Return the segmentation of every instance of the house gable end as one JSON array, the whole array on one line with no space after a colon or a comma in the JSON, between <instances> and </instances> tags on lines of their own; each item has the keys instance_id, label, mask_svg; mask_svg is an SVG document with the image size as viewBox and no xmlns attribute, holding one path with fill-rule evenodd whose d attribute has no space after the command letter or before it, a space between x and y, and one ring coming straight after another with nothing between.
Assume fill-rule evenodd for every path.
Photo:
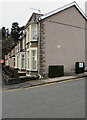
<instances>
[{"instance_id":1,"label":"house gable end","mask_svg":"<svg viewBox=\"0 0 87 120\"><path fill-rule=\"evenodd\" d=\"M87 20L87 16L85 14L75 1L62 7L52 11L48 13L41 17L41 20L45 19L52 16L56 14L64 11L72 7L75 7L83 17Z\"/></svg>"},{"instance_id":2,"label":"house gable end","mask_svg":"<svg viewBox=\"0 0 87 120\"><path fill-rule=\"evenodd\" d=\"M84 17L83 15L82 17L82 13L81 15L80 10L79 12L75 6L73 6L69 8L61 11L50 16L42 20L43 21L54 23L57 25L58 24L65 25L63 24L67 25L80 27L85 28L85 24L86 20Z\"/></svg>"}]
</instances>

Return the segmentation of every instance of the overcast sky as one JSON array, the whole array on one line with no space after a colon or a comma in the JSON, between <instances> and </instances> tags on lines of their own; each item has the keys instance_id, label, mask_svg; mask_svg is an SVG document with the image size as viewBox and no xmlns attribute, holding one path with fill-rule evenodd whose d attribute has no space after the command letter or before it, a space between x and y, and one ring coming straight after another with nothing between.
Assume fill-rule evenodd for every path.
<instances>
[{"instance_id":1,"label":"overcast sky","mask_svg":"<svg viewBox=\"0 0 87 120\"><path fill-rule=\"evenodd\" d=\"M73 0L2 0L0 3L0 29L3 25L4 26L7 28L11 28L12 23L14 22L18 22L19 24L19 26L21 26L25 25L33 12L37 12L38 14L38 10L33 10L36 9L40 9L41 11L41 13L46 13L56 9L65 5L69 3L73 2ZM85 12L85 3L87 0L75 0L82 10ZM35 9L30 9L30 8L34 8Z\"/></svg>"}]
</instances>

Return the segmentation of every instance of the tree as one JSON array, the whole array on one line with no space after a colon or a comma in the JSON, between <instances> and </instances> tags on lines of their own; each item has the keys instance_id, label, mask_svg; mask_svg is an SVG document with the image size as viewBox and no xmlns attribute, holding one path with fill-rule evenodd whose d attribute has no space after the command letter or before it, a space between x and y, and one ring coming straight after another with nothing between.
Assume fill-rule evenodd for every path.
<instances>
[{"instance_id":1,"label":"tree","mask_svg":"<svg viewBox=\"0 0 87 120\"><path fill-rule=\"evenodd\" d=\"M1 32L2 30L2 38L5 38L6 36L6 31L5 27L2 27Z\"/></svg>"},{"instance_id":2,"label":"tree","mask_svg":"<svg viewBox=\"0 0 87 120\"><path fill-rule=\"evenodd\" d=\"M18 35L22 36L23 34L24 26L20 27L19 28L20 34Z\"/></svg>"},{"instance_id":3,"label":"tree","mask_svg":"<svg viewBox=\"0 0 87 120\"><path fill-rule=\"evenodd\" d=\"M4 27L3 26L1 30L2 32L2 39L4 39L9 36L10 36L9 29L7 27L7 29Z\"/></svg>"},{"instance_id":4,"label":"tree","mask_svg":"<svg viewBox=\"0 0 87 120\"><path fill-rule=\"evenodd\" d=\"M8 27L6 30L6 37L9 37L10 35Z\"/></svg>"},{"instance_id":5,"label":"tree","mask_svg":"<svg viewBox=\"0 0 87 120\"><path fill-rule=\"evenodd\" d=\"M1 39L2 37L2 57L4 60L4 55L8 52L12 45L13 41L11 37L10 36L9 29L7 27L7 29L4 27L3 26L0 30L0 35L2 35Z\"/></svg>"},{"instance_id":6,"label":"tree","mask_svg":"<svg viewBox=\"0 0 87 120\"><path fill-rule=\"evenodd\" d=\"M13 37L14 42L18 41L19 39L19 24L17 22L13 22L15 23L12 23L11 34L12 39Z\"/></svg>"},{"instance_id":7,"label":"tree","mask_svg":"<svg viewBox=\"0 0 87 120\"><path fill-rule=\"evenodd\" d=\"M13 37L14 42L16 42L21 38L19 37L23 35L24 26L20 27L19 26L18 22L14 22L13 24L12 22L11 35L12 39Z\"/></svg>"},{"instance_id":8,"label":"tree","mask_svg":"<svg viewBox=\"0 0 87 120\"><path fill-rule=\"evenodd\" d=\"M0 28L0 32L2 35L2 56L4 60L4 56L11 48L20 38L20 36L24 35L23 34L24 26L20 27L19 28L19 24L16 22L12 23L11 33L10 31L9 33L9 29L4 27L3 26L1 30Z\"/></svg>"}]
</instances>

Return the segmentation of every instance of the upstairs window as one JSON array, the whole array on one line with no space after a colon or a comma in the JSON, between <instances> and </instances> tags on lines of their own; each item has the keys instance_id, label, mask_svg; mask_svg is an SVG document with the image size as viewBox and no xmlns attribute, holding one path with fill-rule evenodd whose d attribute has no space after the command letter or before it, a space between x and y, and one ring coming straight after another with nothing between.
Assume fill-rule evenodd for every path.
<instances>
[{"instance_id":1,"label":"upstairs window","mask_svg":"<svg viewBox=\"0 0 87 120\"><path fill-rule=\"evenodd\" d=\"M31 31L31 41L37 41L37 24L32 24Z\"/></svg>"}]
</instances>

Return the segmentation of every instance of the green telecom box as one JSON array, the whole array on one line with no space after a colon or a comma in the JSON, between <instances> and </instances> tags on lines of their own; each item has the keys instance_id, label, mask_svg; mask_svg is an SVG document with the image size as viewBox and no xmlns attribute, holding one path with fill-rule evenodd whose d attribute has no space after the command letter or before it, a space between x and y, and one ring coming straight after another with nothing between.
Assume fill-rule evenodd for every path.
<instances>
[{"instance_id":1,"label":"green telecom box","mask_svg":"<svg viewBox=\"0 0 87 120\"><path fill-rule=\"evenodd\" d=\"M64 76L64 66L62 65L50 65L49 68L49 78L60 77L60 76Z\"/></svg>"},{"instance_id":2,"label":"green telecom box","mask_svg":"<svg viewBox=\"0 0 87 120\"><path fill-rule=\"evenodd\" d=\"M19 76L18 71L19 70L15 68L14 71L14 78L18 78Z\"/></svg>"},{"instance_id":3,"label":"green telecom box","mask_svg":"<svg viewBox=\"0 0 87 120\"><path fill-rule=\"evenodd\" d=\"M76 62L75 65L75 73L77 74L84 73L85 67L85 63L83 62Z\"/></svg>"}]
</instances>

